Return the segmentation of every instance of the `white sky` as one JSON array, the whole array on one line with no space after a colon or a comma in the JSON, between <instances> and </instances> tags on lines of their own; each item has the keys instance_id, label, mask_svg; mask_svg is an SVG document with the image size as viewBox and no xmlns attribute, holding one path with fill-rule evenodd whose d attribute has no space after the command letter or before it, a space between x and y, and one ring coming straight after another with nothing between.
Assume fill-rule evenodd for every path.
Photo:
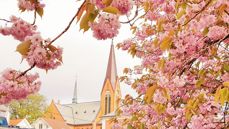
<instances>
[{"instance_id":1,"label":"white sky","mask_svg":"<svg viewBox=\"0 0 229 129\"><path fill-rule=\"evenodd\" d=\"M92 33L90 31L85 33L79 31L79 24L74 23L70 30L54 43L54 45L58 45L64 48L63 61L63 65L55 70L50 71L47 73L43 70L34 69L33 71L39 71L42 84L40 92L41 94L45 95L48 100L54 99L55 101L59 100L63 103L70 103L72 98L76 76L77 73L78 87L78 101L81 102L99 100L100 94L105 76L109 53L111 40L99 41L92 37ZM46 5L44 15L42 21L38 16L37 21L38 28L41 32L42 36L46 38L52 38L59 34L67 25L76 12L80 4L80 3L75 0L44 0ZM12 68L19 69L22 71L29 67L26 61L20 64L21 60L21 56L15 52L16 47L19 42L11 37L0 35L0 72L7 68ZM33 13L19 13L17 6L17 0L0 0L0 18L8 19L12 14L24 18L29 21L33 21ZM132 66L140 60L133 60L132 57L125 52L116 49L116 60L119 77L121 75L123 68ZM116 43L125 39L131 34L127 26L122 28L118 36L114 41ZM121 86L123 96L127 93L135 93L127 86ZM5 26L4 22L0 21L0 26Z\"/></svg>"}]
</instances>

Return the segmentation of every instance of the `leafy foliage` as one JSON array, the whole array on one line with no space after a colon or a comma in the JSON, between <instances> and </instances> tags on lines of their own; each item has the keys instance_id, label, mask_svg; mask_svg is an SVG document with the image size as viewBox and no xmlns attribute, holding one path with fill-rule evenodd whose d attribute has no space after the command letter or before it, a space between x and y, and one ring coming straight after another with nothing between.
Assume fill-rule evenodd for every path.
<instances>
[{"instance_id":1,"label":"leafy foliage","mask_svg":"<svg viewBox=\"0 0 229 129\"><path fill-rule=\"evenodd\" d=\"M11 102L9 105L11 114L11 118L16 119L21 119L26 118L31 123L37 119L37 118L42 117L45 111L46 111L47 105L46 100L44 96L39 94L29 95L26 99L18 100L17 102L16 100Z\"/></svg>"}]
</instances>

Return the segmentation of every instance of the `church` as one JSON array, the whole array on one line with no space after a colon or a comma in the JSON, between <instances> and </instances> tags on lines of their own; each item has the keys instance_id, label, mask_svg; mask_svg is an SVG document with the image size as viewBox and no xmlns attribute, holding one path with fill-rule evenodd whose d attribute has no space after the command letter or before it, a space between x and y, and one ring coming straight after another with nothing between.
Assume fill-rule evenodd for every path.
<instances>
[{"instance_id":1,"label":"church","mask_svg":"<svg viewBox=\"0 0 229 129\"><path fill-rule=\"evenodd\" d=\"M51 103L47 110L47 111L44 115L45 120L46 119L50 119L58 121L65 122L67 126L71 129L111 129L113 124L111 120L115 115L115 112L119 105L121 98L120 84L119 81L117 73L116 62L115 55L114 46L115 45L111 44L110 52L108 62L106 73L103 85L100 96L100 101L87 102L79 103L77 101L77 81L75 84L74 94L73 96L72 103L68 104L64 104L56 103L53 100Z\"/></svg>"}]
</instances>

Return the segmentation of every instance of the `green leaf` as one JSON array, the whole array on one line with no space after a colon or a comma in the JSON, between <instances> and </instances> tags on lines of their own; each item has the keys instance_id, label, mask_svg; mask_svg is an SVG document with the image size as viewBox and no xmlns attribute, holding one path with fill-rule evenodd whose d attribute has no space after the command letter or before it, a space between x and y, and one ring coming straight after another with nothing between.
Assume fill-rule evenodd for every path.
<instances>
[{"instance_id":1,"label":"green leaf","mask_svg":"<svg viewBox=\"0 0 229 129\"><path fill-rule=\"evenodd\" d=\"M22 12L24 12L26 9L22 7L19 6L19 10Z\"/></svg>"},{"instance_id":2,"label":"green leaf","mask_svg":"<svg viewBox=\"0 0 229 129\"><path fill-rule=\"evenodd\" d=\"M196 83L196 87L199 88L204 82L204 78L200 78Z\"/></svg>"},{"instance_id":3,"label":"green leaf","mask_svg":"<svg viewBox=\"0 0 229 129\"><path fill-rule=\"evenodd\" d=\"M18 45L16 49L16 51L20 53L22 56L26 56L29 51L30 45L31 45L31 41L29 40L24 42L23 42Z\"/></svg>"},{"instance_id":4,"label":"green leaf","mask_svg":"<svg viewBox=\"0 0 229 129\"><path fill-rule=\"evenodd\" d=\"M40 7L36 9L36 11L40 17L42 17L44 13L44 9Z\"/></svg>"},{"instance_id":5,"label":"green leaf","mask_svg":"<svg viewBox=\"0 0 229 129\"><path fill-rule=\"evenodd\" d=\"M203 69L199 71L199 76L202 77L205 75L206 71Z\"/></svg>"},{"instance_id":6,"label":"green leaf","mask_svg":"<svg viewBox=\"0 0 229 129\"><path fill-rule=\"evenodd\" d=\"M110 6L105 8L104 7L103 12L105 12L115 14L120 14L120 11L115 7Z\"/></svg>"},{"instance_id":7,"label":"green leaf","mask_svg":"<svg viewBox=\"0 0 229 129\"><path fill-rule=\"evenodd\" d=\"M95 10L89 14L89 20L90 22L94 22L94 21L98 14L98 10Z\"/></svg>"},{"instance_id":8,"label":"green leaf","mask_svg":"<svg viewBox=\"0 0 229 129\"><path fill-rule=\"evenodd\" d=\"M207 27L202 31L203 35L207 36L206 35L208 34L209 30L209 28Z\"/></svg>"},{"instance_id":9,"label":"green leaf","mask_svg":"<svg viewBox=\"0 0 229 129\"><path fill-rule=\"evenodd\" d=\"M226 104L224 103L227 102L228 96L228 88L224 88L220 90L220 104L222 105Z\"/></svg>"},{"instance_id":10,"label":"green leaf","mask_svg":"<svg viewBox=\"0 0 229 129\"><path fill-rule=\"evenodd\" d=\"M166 63L165 59L160 59L158 63L158 68L163 70L165 66L165 61Z\"/></svg>"},{"instance_id":11,"label":"green leaf","mask_svg":"<svg viewBox=\"0 0 229 129\"><path fill-rule=\"evenodd\" d=\"M80 30L83 29L85 33L87 30L89 30L90 26L89 25L90 17L89 19L89 14L86 13L82 18L80 24Z\"/></svg>"},{"instance_id":12,"label":"green leaf","mask_svg":"<svg viewBox=\"0 0 229 129\"><path fill-rule=\"evenodd\" d=\"M221 88L219 87L218 87L214 96L214 99L217 103L219 101L220 97L220 92Z\"/></svg>"},{"instance_id":13,"label":"green leaf","mask_svg":"<svg viewBox=\"0 0 229 129\"><path fill-rule=\"evenodd\" d=\"M160 46L161 50L164 50L162 51L170 49L172 43L171 42L171 38L169 37L165 37L162 42Z\"/></svg>"},{"instance_id":14,"label":"green leaf","mask_svg":"<svg viewBox=\"0 0 229 129\"><path fill-rule=\"evenodd\" d=\"M161 114L165 111L166 107L162 104L156 104L155 107L156 112L160 114Z\"/></svg>"},{"instance_id":15,"label":"green leaf","mask_svg":"<svg viewBox=\"0 0 229 129\"><path fill-rule=\"evenodd\" d=\"M229 81L226 82L225 83L224 81L223 86L228 87L229 87Z\"/></svg>"},{"instance_id":16,"label":"green leaf","mask_svg":"<svg viewBox=\"0 0 229 129\"><path fill-rule=\"evenodd\" d=\"M151 87L147 89L144 99L145 99L146 103L151 103L152 99L153 96L157 88L157 86L155 85L153 86L151 86Z\"/></svg>"},{"instance_id":17,"label":"green leaf","mask_svg":"<svg viewBox=\"0 0 229 129\"><path fill-rule=\"evenodd\" d=\"M127 129L135 129L129 124L128 124Z\"/></svg>"},{"instance_id":18,"label":"green leaf","mask_svg":"<svg viewBox=\"0 0 229 129\"><path fill-rule=\"evenodd\" d=\"M48 47L50 51L55 52L57 49L55 46L51 45L48 46Z\"/></svg>"},{"instance_id":19,"label":"green leaf","mask_svg":"<svg viewBox=\"0 0 229 129\"><path fill-rule=\"evenodd\" d=\"M85 32L89 30L90 26L89 27L89 22L93 22L97 16L98 14L98 10L95 10L95 6L91 4L90 3L87 7L86 14L85 13L81 20L80 25L80 30L83 29L84 31Z\"/></svg>"},{"instance_id":20,"label":"green leaf","mask_svg":"<svg viewBox=\"0 0 229 129\"><path fill-rule=\"evenodd\" d=\"M112 2L114 0L102 0L102 3L106 5L107 6L109 6Z\"/></svg>"},{"instance_id":21,"label":"green leaf","mask_svg":"<svg viewBox=\"0 0 229 129\"><path fill-rule=\"evenodd\" d=\"M141 129L145 129L145 126L142 122L140 128Z\"/></svg>"},{"instance_id":22,"label":"green leaf","mask_svg":"<svg viewBox=\"0 0 229 129\"><path fill-rule=\"evenodd\" d=\"M181 9L176 15L176 18L179 19L184 15L186 14L186 10L185 9Z\"/></svg>"},{"instance_id":23,"label":"green leaf","mask_svg":"<svg viewBox=\"0 0 229 129\"><path fill-rule=\"evenodd\" d=\"M137 116L134 115L131 120L134 121L138 120Z\"/></svg>"},{"instance_id":24,"label":"green leaf","mask_svg":"<svg viewBox=\"0 0 229 129\"><path fill-rule=\"evenodd\" d=\"M228 73L229 71L229 64L224 64L223 69L224 67L224 71L225 69Z\"/></svg>"}]
</instances>

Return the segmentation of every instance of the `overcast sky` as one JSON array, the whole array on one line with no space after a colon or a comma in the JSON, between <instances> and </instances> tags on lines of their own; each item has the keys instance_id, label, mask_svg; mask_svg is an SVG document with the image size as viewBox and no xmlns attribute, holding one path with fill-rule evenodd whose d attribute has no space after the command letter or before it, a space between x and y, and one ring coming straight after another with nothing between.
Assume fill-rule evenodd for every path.
<instances>
[{"instance_id":1,"label":"overcast sky","mask_svg":"<svg viewBox=\"0 0 229 129\"><path fill-rule=\"evenodd\" d=\"M54 43L54 45L58 45L64 48L63 61L63 65L55 70L50 71L46 74L44 70L35 69L31 72L39 72L41 77L42 85L40 92L41 94L45 95L48 100L54 99L55 101L59 100L63 103L69 103L72 99L75 81L77 74L78 90L78 101L83 102L99 100L100 94L105 76L111 42L111 40L99 41L92 37L92 33L90 31L85 33L79 31L79 26L75 22L69 31ZM46 5L44 15L42 19L38 18L37 24L43 37L48 38L52 38L59 34L67 25L76 12L81 2L76 2L76 0L45 0ZM2 71L6 68L13 68L22 70L22 71L29 67L25 61L21 64L21 56L15 52L16 47L19 42L11 37L0 35L0 60L0 71ZM8 19L12 14L32 22L33 18L33 13L19 13L16 0L0 0L0 18ZM140 60L134 60L125 52L116 49L116 59L118 74L122 75L123 68L132 66ZM116 43L121 41L130 35L128 27L123 26L117 38L113 41ZM127 93L134 93L128 86L121 86L123 96ZM0 21L0 26L5 26L4 22Z\"/></svg>"}]
</instances>

